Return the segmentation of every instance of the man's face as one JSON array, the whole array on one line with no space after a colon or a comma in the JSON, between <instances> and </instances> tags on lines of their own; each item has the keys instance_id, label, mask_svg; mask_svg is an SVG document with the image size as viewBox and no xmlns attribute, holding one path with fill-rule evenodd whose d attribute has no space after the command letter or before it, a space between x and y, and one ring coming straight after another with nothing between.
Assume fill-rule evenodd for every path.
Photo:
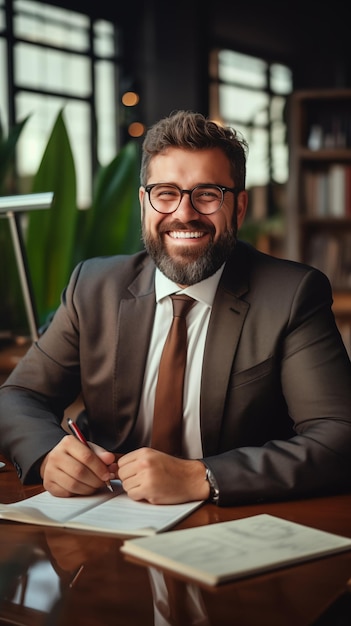
<instances>
[{"instance_id":1,"label":"man's face","mask_svg":"<svg viewBox=\"0 0 351 626\"><path fill-rule=\"evenodd\" d=\"M225 192L222 206L218 211L210 215L199 214L192 206L188 194L184 194L177 210L171 214L161 214L153 209L144 188L141 186L139 193L142 215L142 228L145 247L161 271L172 280L182 286L193 284L215 273L227 258L234 247L237 233L244 219L247 203L247 192L241 192L236 199L233 193ZM234 183L230 174L230 167L228 159L220 149L191 150L178 148L169 148L151 160L147 184L160 183L176 184L180 189L190 189L200 184L212 184L233 187Z\"/></svg>"}]
</instances>

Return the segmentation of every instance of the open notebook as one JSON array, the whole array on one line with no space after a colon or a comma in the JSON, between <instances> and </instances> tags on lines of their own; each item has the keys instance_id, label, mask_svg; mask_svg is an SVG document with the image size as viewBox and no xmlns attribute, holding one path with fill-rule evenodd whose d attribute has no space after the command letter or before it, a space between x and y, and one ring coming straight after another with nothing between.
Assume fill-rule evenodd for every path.
<instances>
[{"instance_id":1,"label":"open notebook","mask_svg":"<svg viewBox=\"0 0 351 626\"><path fill-rule=\"evenodd\" d=\"M115 492L102 491L95 495L64 498L56 497L46 491L22 501L11 504L0 504L0 519L9 520L25 523L85 530L123 536L137 536L150 535L164 531L170 528L201 505L202 501L170 505L155 505L144 502L136 502L129 498L122 488L120 481L110 481Z\"/></svg>"}]
</instances>

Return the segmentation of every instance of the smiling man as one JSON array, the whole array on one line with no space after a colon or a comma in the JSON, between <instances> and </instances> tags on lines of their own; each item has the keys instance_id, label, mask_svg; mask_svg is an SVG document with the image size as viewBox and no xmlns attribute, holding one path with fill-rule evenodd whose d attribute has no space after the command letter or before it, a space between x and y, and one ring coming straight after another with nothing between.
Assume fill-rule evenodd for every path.
<instances>
[{"instance_id":1,"label":"smiling man","mask_svg":"<svg viewBox=\"0 0 351 626\"><path fill-rule=\"evenodd\" d=\"M346 490L351 488L351 365L333 317L331 287L325 275L311 267L263 254L236 238L244 219L248 201L245 185L247 143L233 129L222 127L196 113L181 110L156 123L148 132L143 143L140 196L142 229L145 250L135 255L90 259L76 266L51 324L0 389L0 442L2 452L12 460L23 482L43 481L44 487L57 496L91 493L117 475L131 498L159 504L206 499L221 505L301 497ZM191 300L186 317L186 361L179 450L170 454L154 443L154 405L162 351L172 320L172 300ZM87 448L62 428L63 411L81 393L83 398L85 434L92 443ZM177 403L172 390L165 393L166 406L161 415L162 429L166 434ZM175 378L175 363L166 367Z\"/></svg>"},{"instance_id":2,"label":"smiling man","mask_svg":"<svg viewBox=\"0 0 351 626\"><path fill-rule=\"evenodd\" d=\"M151 212L143 210L142 218L143 238L147 250L157 266L166 276L179 285L187 286L201 281L215 273L227 259L234 247L238 228L244 219L248 196L242 187L233 187L233 180L228 159L220 148L202 149L198 152L195 163L193 149L171 147L153 157L147 168L147 174L149 182L139 190L142 207L147 194L147 203L156 210ZM182 190L178 185L180 180L186 188ZM236 203L236 216L233 215L233 207Z\"/></svg>"}]
</instances>

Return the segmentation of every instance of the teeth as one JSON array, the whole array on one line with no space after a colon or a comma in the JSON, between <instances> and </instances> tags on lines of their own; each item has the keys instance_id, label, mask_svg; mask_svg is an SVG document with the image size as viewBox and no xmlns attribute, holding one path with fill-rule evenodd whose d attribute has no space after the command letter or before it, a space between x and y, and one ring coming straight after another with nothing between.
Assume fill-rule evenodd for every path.
<instances>
[{"instance_id":1,"label":"teeth","mask_svg":"<svg viewBox=\"0 0 351 626\"><path fill-rule=\"evenodd\" d=\"M174 238L178 238L180 239L182 238L186 239L195 238L199 238L203 236L203 232L199 231L198 232L180 231L171 231L173 232L169 232L169 235Z\"/></svg>"}]
</instances>

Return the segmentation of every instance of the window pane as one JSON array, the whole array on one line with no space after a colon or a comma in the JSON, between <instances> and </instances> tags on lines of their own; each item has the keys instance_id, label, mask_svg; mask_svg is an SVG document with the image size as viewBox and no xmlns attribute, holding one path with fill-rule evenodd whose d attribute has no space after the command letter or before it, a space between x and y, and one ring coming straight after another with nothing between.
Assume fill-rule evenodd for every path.
<instances>
[{"instance_id":1,"label":"window pane","mask_svg":"<svg viewBox=\"0 0 351 626\"><path fill-rule=\"evenodd\" d=\"M113 57L116 53L115 46L115 32L112 24L104 21L97 21L94 26L94 50L97 55L103 58Z\"/></svg>"},{"instance_id":2,"label":"window pane","mask_svg":"<svg viewBox=\"0 0 351 626\"><path fill-rule=\"evenodd\" d=\"M81 13L54 6L42 0L13 0L13 23L14 39L8 42L13 47L15 100L13 111L9 109L6 52L6 38L11 29L5 30L4 0L0 0L0 117L6 132L9 123L19 122L29 115L29 119L21 135L18 147L18 168L24 193L30 189L30 177L37 171L59 110L63 110L77 170L78 204L82 208L91 202L92 158L105 166L116 155L119 142L119 120L118 89L119 72L117 49L119 42L117 25L106 20L95 20ZM96 120L96 137L91 135ZM93 30L93 41L91 42L91 26Z\"/></svg>"},{"instance_id":3,"label":"window pane","mask_svg":"<svg viewBox=\"0 0 351 626\"><path fill-rule=\"evenodd\" d=\"M14 2L15 15L14 24L14 32L16 37L60 47L70 48L83 51L89 49L89 21L88 17L77 13L49 5L42 2L37 2L29 0L18 0Z\"/></svg>"},{"instance_id":4,"label":"window pane","mask_svg":"<svg viewBox=\"0 0 351 626\"><path fill-rule=\"evenodd\" d=\"M226 120L230 120L247 124L267 124L268 120L268 111L269 101L268 94L262 91L257 92L242 88L225 85L219 86L220 109L221 115Z\"/></svg>"},{"instance_id":5,"label":"window pane","mask_svg":"<svg viewBox=\"0 0 351 626\"><path fill-rule=\"evenodd\" d=\"M237 83L248 86L259 88L265 87L266 79L267 63L266 63L260 59L228 50L220 50L218 57L219 64L218 73L219 79L228 82Z\"/></svg>"},{"instance_id":6,"label":"window pane","mask_svg":"<svg viewBox=\"0 0 351 626\"><path fill-rule=\"evenodd\" d=\"M286 115L285 111L286 107L286 98L279 96L275 96L271 98L270 107L271 115L271 119L277 121L277 120L286 122L285 121L285 115Z\"/></svg>"},{"instance_id":7,"label":"window pane","mask_svg":"<svg viewBox=\"0 0 351 626\"><path fill-rule=\"evenodd\" d=\"M65 119L73 153L75 163L77 178L77 185L78 203L80 208L85 208L91 205L92 172L91 153L91 148L92 138L90 132L90 108L88 103L71 101L65 105Z\"/></svg>"},{"instance_id":8,"label":"window pane","mask_svg":"<svg viewBox=\"0 0 351 626\"><path fill-rule=\"evenodd\" d=\"M29 115L30 116L21 134L18 145L18 172L21 177L28 177L37 171L41 160L48 137L54 122L54 118L59 108L53 99L49 98L44 98L40 95L36 94L27 94L19 91L16 98L17 119L20 121Z\"/></svg>"},{"instance_id":9,"label":"window pane","mask_svg":"<svg viewBox=\"0 0 351 626\"><path fill-rule=\"evenodd\" d=\"M116 92L115 69L112 63L101 61L96 64L96 91L97 95L96 102L96 110L98 125L98 157L101 164L107 164L115 156L117 149L116 127L118 124L116 117L118 110L116 106L117 99Z\"/></svg>"},{"instance_id":10,"label":"window pane","mask_svg":"<svg viewBox=\"0 0 351 626\"><path fill-rule=\"evenodd\" d=\"M88 104L74 101L68 102L64 99L20 92L17 97L16 102L19 120L31 115L21 135L18 145L18 171L21 177L25 179L34 175L38 169L50 134L59 111L64 108L64 117L71 145L76 168L79 206L82 208L91 202L91 152L90 148L91 138L88 130L90 127L89 108Z\"/></svg>"},{"instance_id":11,"label":"window pane","mask_svg":"<svg viewBox=\"0 0 351 626\"><path fill-rule=\"evenodd\" d=\"M271 87L272 91L278 94L282 94L287 95L292 91L292 75L291 71L288 67L281 65L277 64L273 64L270 69L270 75Z\"/></svg>"},{"instance_id":12,"label":"window pane","mask_svg":"<svg viewBox=\"0 0 351 626\"><path fill-rule=\"evenodd\" d=\"M247 159L247 175L246 184L247 188L258 185L266 185L269 180L268 140L268 131L264 129L235 124L235 129L241 133L247 141L249 145L249 149Z\"/></svg>"},{"instance_id":13,"label":"window pane","mask_svg":"<svg viewBox=\"0 0 351 626\"><path fill-rule=\"evenodd\" d=\"M290 68L278 63L271 64L261 59L229 50L212 50L209 69L211 79L210 92L210 110L212 117L227 125L241 129L249 145L247 165L247 187L269 185L271 180L284 183L288 177L288 151L286 133L286 121L285 117L286 97L292 90L292 74Z\"/></svg>"},{"instance_id":14,"label":"window pane","mask_svg":"<svg viewBox=\"0 0 351 626\"><path fill-rule=\"evenodd\" d=\"M42 48L27 44L18 44L15 49L15 80L20 86L24 86L36 89L51 90L68 94L88 97L91 91L90 72L89 67L90 63L87 57L79 56L59 51Z\"/></svg>"}]
</instances>

